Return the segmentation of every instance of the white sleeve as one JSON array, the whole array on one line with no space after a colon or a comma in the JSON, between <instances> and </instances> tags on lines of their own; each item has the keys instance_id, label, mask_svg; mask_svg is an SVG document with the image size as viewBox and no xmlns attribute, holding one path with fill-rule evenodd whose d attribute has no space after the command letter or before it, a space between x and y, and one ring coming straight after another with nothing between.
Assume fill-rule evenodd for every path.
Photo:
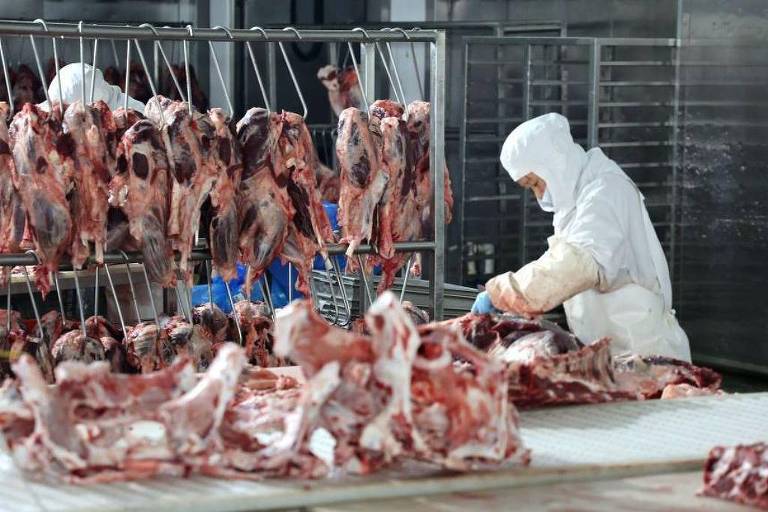
<instances>
[{"instance_id":1,"label":"white sleeve","mask_svg":"<svg viewBox=\"0 0 768 512\"><path fill-rule=\"evenodd\" d=\"M591 254L585 250L556 237L549 237L550 248L538 259L529 263L513 274L513 278L517 281L518 288L524 297L532 312L546 312L558 306L575 295L598 285L599 279L598 266Z\"/></svg>"}]
</instances>

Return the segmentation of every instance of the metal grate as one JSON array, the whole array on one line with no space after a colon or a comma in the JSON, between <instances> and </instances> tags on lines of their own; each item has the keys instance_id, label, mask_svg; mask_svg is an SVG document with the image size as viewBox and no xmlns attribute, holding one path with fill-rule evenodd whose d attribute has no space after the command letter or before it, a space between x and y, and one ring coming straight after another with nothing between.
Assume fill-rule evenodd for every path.
<instances>
[{"instance_id":1,"label":"metal grate","mask_svg":"<svg viewBox=\"0 0 768 512\"><path fill-rule=\"evenodd\" d=\"M480 284L498 273L519 267L546 251L546 239L552 232L550 217L541 211L533 196L515 185L497 160L507 134L523 121L550 112L559 112L570 119L574 140L587 148L598 145L632 177L645 195L650 214L670 261L674 260L675 238L674 234L676 175L677 129L675 112L678 96L675 44L673 40L653 39L507 37L507 38L465 38L465 119L461 134L463 204L461 244L462 248L462 283L469 286Z\"/></svg>"}]
</instances>

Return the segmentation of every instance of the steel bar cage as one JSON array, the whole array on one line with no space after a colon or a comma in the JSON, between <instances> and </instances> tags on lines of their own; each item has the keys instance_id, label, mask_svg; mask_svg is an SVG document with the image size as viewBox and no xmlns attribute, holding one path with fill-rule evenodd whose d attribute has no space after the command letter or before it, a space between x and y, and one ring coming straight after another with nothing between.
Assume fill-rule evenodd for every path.
<instances>
[{"instance_id":1,"label":"steel bar cage","mask_svg":"<svg viewBox=\"0 0 768 512\"><path fill-rule=\"evenodd\" d=\"M482 284L496 273L515 269L540 255L546 248L546 239L552 229L549 217L541 212L532 196L514 185L497 160L502 143L510 131L521 122L548 112L558 112L569 117L574 140L587 148L599 146L633 178L646 197L646 203L672 268L675 260L678 176L678 138L677 115L679 96L678 65L678 43L677 39L643 38L535 37L464 37L465 84L463 110L464 121L460 133L462 205L461 212L462 284Z\"/></svg>"},{"instance_id":2,"label":"steel bar cage","mask_svg":"<svg viewBox=\"0 0 768 512\"><path fill-rule=\"evenodd\" d=\"M445 265L445 237L444 186L445 148L444 130L445 124L445 79L446 45L445 32L436 30L408 30L404 32L385 30L370 30L364 31L309 29L266 29L262 32L242 29L225 30L208 28L196 28L192 31L174 27L157 27L154 31L145 27L90 24L56 23L48 23L46 28L35 22L0 20L0 38L7 36L33 36L37 38L101 39L166 41L233 42L271 43L290 42L359 43L363 45L362 51L367 57L363 66L363 86L368 97L374 98L375 76L375 44L384 42L399 43L411 42L429 43L430 94L431 110L430 145L430 172L433 195L432 211L433 221L433 240L394 243L395 252L424 252L432 254L430 293L433 319L443 319L443 304ZM38 262L33 254L0 254L0 266L33 265ZM197 261L210 259L210 253L204 249L195 249L191 259ZM104 263L125 263L122 254L105 254ZM345 245L332 244L327 247L329 254L343 254L347 249ZM355 254L371 253L375 250L369 245L362 245L355 250ZM142 262L141 255L129 254L129 262ZM275 75L270 73L270 89L274 89Z\"/></svg>"}]
</instances>

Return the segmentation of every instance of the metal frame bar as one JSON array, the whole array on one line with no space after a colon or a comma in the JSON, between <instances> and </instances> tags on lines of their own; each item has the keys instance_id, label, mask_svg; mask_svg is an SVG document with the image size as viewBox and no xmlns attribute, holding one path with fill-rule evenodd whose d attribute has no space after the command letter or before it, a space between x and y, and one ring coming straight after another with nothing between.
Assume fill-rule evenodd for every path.
<instances>
[{"instance_id":1,"label":"metal frame bar","mask_svg":"<svg viewBox=\"0 0 768 512\"><path fill-rule=\"evenodd\" d=\"M86 38L167 41L284 42L350 42L365 43L366 60L365 87L372 92L375 86L374 53L376 42L403 42L430 43L431 65L430 69L431 105L430 170L433 189L433 240L395 243L395 252L432 252L433 260L430 290L433 320L443 320L443 297L445 281L445 216L444 212L445 124L445 87L446 41L445 32L425 29L398 31L385 30L355 31L348 30L304 29L299 32L279 29L267 29L263 32L240 29L232 29L228 31L200 28L190 31L185 28L163 27L151 32L144 27L84 24L80 30L77 24L65 23L49 23L46 30L38 23L20 21L0 20L0 36L15 35L31 35L40 37ZM38 262L33 254L1 254L0 266L33 265ZM209 250L193 250L190 261L205 261L211 258ZM104 254L104 263L125 263L122 254ZM328 255L342 254L347 250L345 245L331 244L328 248ZM276 95L275 73L270 73L270 95ZM355 255L374 252L368 245L356 248ZM144 261L140 254L131 254L128 261L135 262Z\"/></svg>"},{"instance_id":2,"label":"metal frame bar","mask_svg":"<svg viewBox=\"0 0 768 512\"><path fill-rule=\"evenodd\" d=\"M601 80L601 69L611 67L613 57L609 54L605 63L602 58L603 48L631 47L665 47L675 51L679 48L679 40L671 38L604 38L582 37L543 37L535 36L501 37L472 36L464 38L465 77L469 76L468 68L476 63L472 58L472 45L487 45L489 50L494 46L516 45L523 48L522 79L512 78L506 81L522 88L522 117L526 119L533 115L532 106L544 106L550 104L554 107L568 105L586 106L587 120L572 124L586 126L587 146L593 147L601 144L601 128L611 130L637 127L632 123L600 122L601 112L615 108L643 108L658 107L678 109L680 89L680 61L676 54L673 58L649 59L655 62L664 62L667 67L674 67L674 75L669 79L650 81ZM537 65L550 64L546 57L531 58L531 46L556 47L588 47L589 57L578 61L583 66L587 66L587 80L579 80L587 89L587 100L571 102L565 101L540 100L534 97L531 87L539 87L537 97L541 92L541 87L573 85L574 81L533 78L533 72ZM679 140L677 117L674 121L666 124L659 122L650 128L670 129L670 139L627 143L625 139L608 140L602 144L610 148L655 147L669 147L673 153L672 157L671 182L664 185L671 188L669 211L671 220L654 224L673 224L676 213L677 175L678 162L674 160ZM466 146L470 141L478 143L500 143L503 137L494 137L488 130L487 135L477 135L472 129L490 128L495 119L472 119L467 114L461 131L462 183L464 196L468 192L467 180L468 166L473 163L493 163L491 158L474 158L467 154ZM613 87L645 86L647 84L668 86L673 97L668 100L618 102L611 100ZM520 253L526 258L527 201L523 198L521 206L521 220ZM677 237L672 230L665 245L669 247L668 257L673 267ZM464 108L466 113L475 102L470 93L471 89L468 79L464 85ZM501 201L508 196L500 193L497 199L484 194L476 195L478 200ZM489 64L498 67L517 63L498 58ZM465 224L469 217L464 210L462 216L462 243L466 239ZM507 124L509 129L522 120L507 118ZM634 167L661 167L659 163L649 162ZM466 256L462 245L462 277L464 277ZM505 98L510 104L520 102L521 97ZM475 59L485 64L485 59Z\"/></svg>"}]
</instances>

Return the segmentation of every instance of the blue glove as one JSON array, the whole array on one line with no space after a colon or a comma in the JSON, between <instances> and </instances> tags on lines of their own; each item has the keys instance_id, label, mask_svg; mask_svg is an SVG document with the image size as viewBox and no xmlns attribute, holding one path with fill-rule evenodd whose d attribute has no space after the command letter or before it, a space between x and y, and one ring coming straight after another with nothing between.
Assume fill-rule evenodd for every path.
<instances>
[{"instance_id":1,"label":"blue glove","mask_svg":"<svg viewBox=\"0 0 768 512\"><path fill-rule=\"evenodd\" d=\"M496 314L500 312L493 305L489 296L488 292L482 291L484 292L479 293L476 298L471 309L471 313L478 314L487 314L491 313Z\"/></svg>"}]
</instances>

